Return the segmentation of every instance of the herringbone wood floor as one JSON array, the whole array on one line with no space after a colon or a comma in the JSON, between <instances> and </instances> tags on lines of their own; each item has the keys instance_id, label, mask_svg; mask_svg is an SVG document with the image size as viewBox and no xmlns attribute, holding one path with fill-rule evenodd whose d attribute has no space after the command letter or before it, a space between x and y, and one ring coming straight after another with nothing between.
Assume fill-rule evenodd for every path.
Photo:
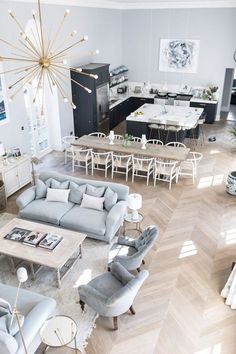
<instances>
[{"instance_id":1,"label":"herringbone wood floor","mask_svg":"<svg viewBox=\"0 0 236 354\"><path fill-rule=\"evenodd\" d=\"M133 185L129 182L130 190L143 194L143 205L142 212L145 217L143 227L150 224L157 224L159 231L159 239L154 249L147 258L145 267L149 270L150 275L137 297L134 304L136 315L126 314L119 318L119 331L113 332L111 320L100 317L97 321L97 327L93 332L86 350L87 354L137 354L236 354L236 312L228 308L219 294L229 274L232 261L236 260L236 199L225 192L225 179L229 171L236 168L235 154L236 146L230 139L228 132L228 127L232 122L221 122L216 124L203 126L207 136L216 136L216 143L206 143L204 147L199 146L196 150L203 151L204 157L199 167L198 177L194 186L188 178L181 178L178 184L169 191L167 185L160 182L154 190L153 184L147 187L144 180L137 180ZM71 173L71 166L63 164L63 156L59 153L53 153L46 157L39 170L49 169L67 173ZM13 197L9 205L9 212L14 208ZM123 183L123 175L114 180ZM81 170L74 173L76 175L85 175ZM103 178L99 172L94 178ZM63 350L54 353L72 353Z\"/></svg>"}]
</instances>

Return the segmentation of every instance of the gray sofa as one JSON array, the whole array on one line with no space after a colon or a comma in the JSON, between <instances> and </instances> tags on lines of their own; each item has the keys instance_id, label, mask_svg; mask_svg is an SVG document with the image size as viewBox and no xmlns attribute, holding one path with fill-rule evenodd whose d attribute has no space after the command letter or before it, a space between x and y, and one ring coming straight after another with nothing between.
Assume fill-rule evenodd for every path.
<instances>
[{"instance_id":1,"label":"gray sofa","mask_svg":"<svg viewBox=\"0 0 236 354\"><path fill-rule=\"evenodd\" d=\"M73 177L52 172L43 172L38 177L44 182L51 178L57 181L62 182L67 181L74 182L79 185L88 184L95 187L110 187L112 191L117 193L118 199L115 205L108 211L104 209L103 211L85 208L81 208L79 204L73 203L69 201L68 203L54 202L47 202L45 198L35 199L36 195L36 187L32 187L25 191L17 198L16 202L19 209L19 216L22 218L57 225L69 229L86 233L88 237L108 242L110 242L120 227L123 223L124 216L127 211L127 201L129 190L128 186L114 183L90 180Z\"/></svg>"},{"instance_id":2,"label":"gray sofa","mask_svg":"<svg viewBox=\"0 0 236 354\"><path fill-rule=\"evenodd\" d=\"M19 295L17 307L21 315L24 315L24 322L22 329L28 354L33 354L41 343L41 341L39 333L40 329L46 320L54 314L56 307L56 303L53 299L25 290L21 289ZM0 354L24 354L25 352L19 331L14 337L7 333L0 330ZM17 288L0 283L0 297L8 301L13 308L16 295Z\"/></svg>"}]
</instances>

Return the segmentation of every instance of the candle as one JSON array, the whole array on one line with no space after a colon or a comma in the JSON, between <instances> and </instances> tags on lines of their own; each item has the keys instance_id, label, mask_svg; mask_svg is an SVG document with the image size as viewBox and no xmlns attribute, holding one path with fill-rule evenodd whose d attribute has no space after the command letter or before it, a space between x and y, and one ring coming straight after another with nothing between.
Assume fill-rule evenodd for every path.
<instances>
[{"instance_id":1,"label":"candle","mask_svg":"<svg viewBox=\"0 0 236 354\"><path fill-rule=\"evenodd\" d=\"M112 129L110 132L110 137L114 137L114 131Z\"/></svg>"}]
</instances>

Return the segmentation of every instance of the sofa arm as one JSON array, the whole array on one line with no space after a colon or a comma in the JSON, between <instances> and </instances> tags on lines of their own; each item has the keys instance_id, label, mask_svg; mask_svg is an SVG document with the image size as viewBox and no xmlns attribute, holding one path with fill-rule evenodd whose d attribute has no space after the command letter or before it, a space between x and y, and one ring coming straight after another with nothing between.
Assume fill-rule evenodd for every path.
<instances>
[{"instance_id":1,"label":"sofa arm","mask_svg":"<svg viewBox=\"0 0 236 354\"><path fill-rule=\"evenodd\" d=\"M36 187L34 186L26 190L16 199L16 203L18 207L20 210L27 206L27 205L35 199L36 193Z\"/></svg>"},{"instance_id":2,"label":"sofa arm","mask_svg":"<svg viewBox=\"0 0 236 354\"><path fill-rule=\"evenodd\" d=\"M113 238L116 232L121 225L122 225L124 217L127 211L127 202L125 201L120 201L116 204L115 204L109 212L107 216L106 223L106 232L105 237L110 240Z\"/></svg>"},{"instance_id":3,"label":"sofa arm","mask_svg":"<svg viewBox=\"0 0 236 354\"><path fill-rule=\"evenodd\" d=\"M82 285L78 287L79 297L80 295L80 300L82 301L86 304L91 307L96 311L101 314L101 310L102 312L104 310L104 306L106 306L107 298L97 290L88 284L86 285Z\"/></svg>"},{"instance_id":4,"label":"sofa arm","mask_svg":"<svg viewBox=\"0 0 236 354\"><path fill-rule=\"evenodd\" d=\"M14 354L17 352L18 346L17 342L14 337L7 333L0 330L0 353L3 354Z\"/></svg>"}]
</instances>

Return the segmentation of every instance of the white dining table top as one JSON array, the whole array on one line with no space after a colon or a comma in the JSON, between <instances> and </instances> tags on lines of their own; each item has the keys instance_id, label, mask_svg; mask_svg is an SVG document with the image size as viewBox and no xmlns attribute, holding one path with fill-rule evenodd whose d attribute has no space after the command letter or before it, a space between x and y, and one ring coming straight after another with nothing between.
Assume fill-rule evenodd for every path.
<instances>
[{"instance_id":1,"label":"white dining table top","mask_svg":"<svg viewBox=\"0 0 236 354\"><path fill-rule=\"evenodd\" d=\"M190 129L194 127L199 119L203 112L203 108L188 107L165 105L166 106L155 104L145 104L134 112L131 113L125 120L130 121L144 123L157 123L166 124L170 121L174 122L178 125L186 129ZM142 114L137 114L138 111Z\"/></svg>"}]
</instances>

